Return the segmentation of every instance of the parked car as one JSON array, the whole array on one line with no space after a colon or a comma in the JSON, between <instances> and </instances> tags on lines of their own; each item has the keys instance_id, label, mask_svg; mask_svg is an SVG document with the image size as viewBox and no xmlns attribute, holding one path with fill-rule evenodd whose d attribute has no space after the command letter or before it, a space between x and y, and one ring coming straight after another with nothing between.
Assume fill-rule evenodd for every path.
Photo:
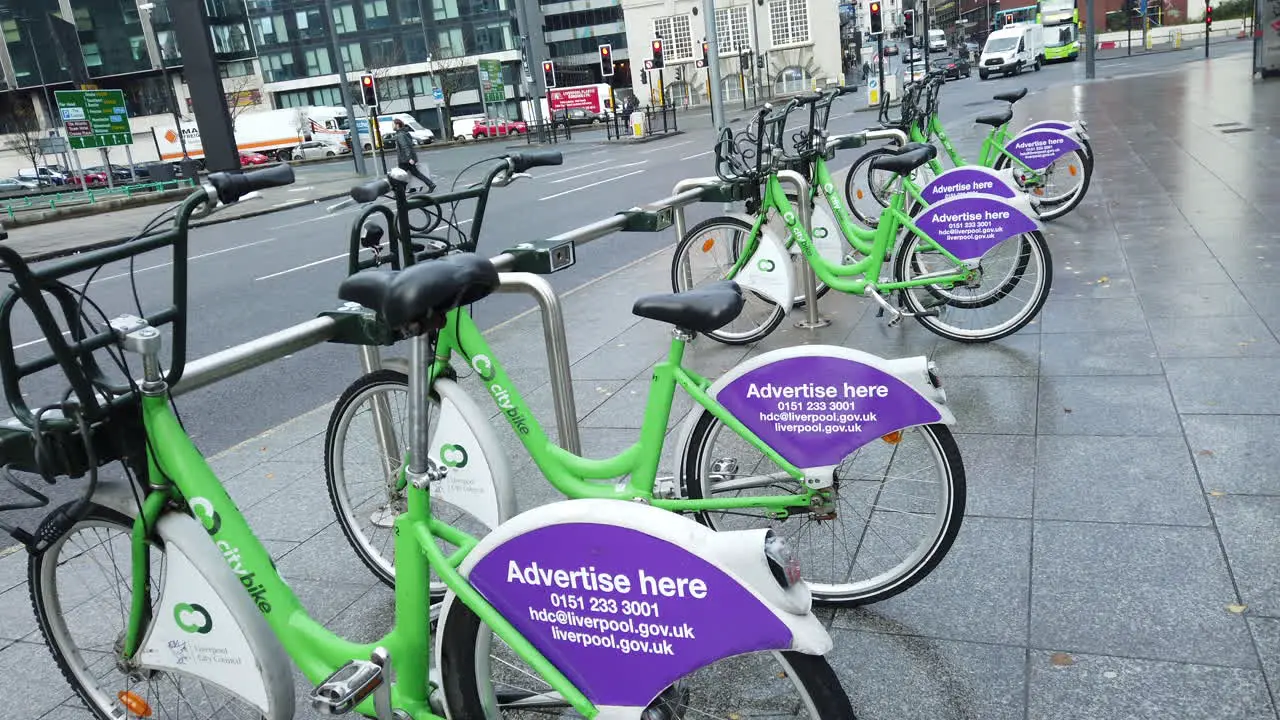
<instances>
[{"instance_id":1,"label":"parked car","mask_svg":"<svg viewBox=\"0 0 1280 720\"><path fill-rule=\"evenodd\" d=\"M20 179L36 181L41 185L63 185L67 184L67 175L56 168L52 166L45 165L37 168L24 168L19 170L18 176Z\"/></svg>"},{"instance_id":2,"label":"parked car","mask_svg":"<svg viewBox=\"0 0 1280 720\"><path fill-rule=\"evenodd\" d=\"M908 50L903 59L903 63L911 64L923 60L923 55L921 49L913 48Z\"/></svg>"},{"instance_id":3,"label":"parked car","mask_svg":"<svg viewBox=\"0 0 1280 720\"><path fill-rule=\"evenodd\" d=\"M15 178L0 178L0 192L7 193L20 192L38 189L39 185L38 181Z\"/></svg>"},{"instance_id":4,"label":"parked car","mask_svg":"<svg viewBox=\"0 0 1280 720\"><path fill-rule=\"evenodd\" d=\"M350 152L349 146L313 140L301 144L292 150L290 159L297 160L309 160L335 156Z\"/></svg>"},{"instance_id":5,"label":"parked car","mask_svg":"<svg viewBox=\"0 0 1280 720\"><path fill-rule=\"evenodd\" d=\"M241 151L239 155L241 165L262 165L270 163L271 159L267 156L263 154L254 152L245 152Z\"/></svg>"},{"instance_id":6,"label":"parked car","mask_svg":"<svg viewBox=\"0 0 1280 720\"><path fill-rule=\"evenodd\" d=\"M948 56L934 60L931 67L935 70L940 70L944 72L944 79L959 79L962 77L967 78L971 76L971 67L967 61L957 56Z\"/></svg>"},{"instance_id":7,"label":"parked car","mask_svg":"<svg viewBox=\"0 0 1280 720\"><path fill-rule=\"evenodd\" d=\"M114 165L111 168L111 175L114 181L130 182L132 178L129 167ZM86 167L85 170L90 172L99 173L106 175L106 166L94 166L92 167Z\"/></svg>"},{"instance_id":8,"label":"parked car","mask_svg":"<svg viewBox=\"0 0 1280 720\"><path fill-rule=\"evenodd\" d=\"M523 134L529 132L526 123L522 121L506 121L492 118L487 120L483 119L477 119L472 129L471 136L475 138L484 137L494 137L513 134Z\"/></svg>"},{"instance_id":9,"label":"parked car","mask_svg":"<svg viewBox=\"0 0 1280 720\"><path fill-rule=\"evenodd\" d=\"M927 76L926 64L922 61L913 63L903 68L903 81L904 85L911 82L923 81Z\"/></svg>"},{"instance_id":10,"label":"parked car","mask_svg":"<svg viewBox=\"0 0 1280 720\"><path fill-rule=\"evenodd\" d=\"M602 123L602 117L584 108L569 108L567 109L558 109L552 112L552 120L553 124L562 126L577 125L588 125Z\"/></svg>"},{"instance_id":11,"label":"parked car","mask_svg":"<svg viewBox=\"0 0 1280 720\"><path fill-rule=\"evenodd\" d=\"M107 172L99 171L86 170L81 175L71 174L68 178L69 184L84 187L99 187L108 185Z\"/></svg>"},{"instance_id":12,"label":"parked car","mask_svg":"<svg viewBox=\"0 0 1280 720\"><path fill-rule=\"evenodd\" d=\"M883 55L887 57L890 56L895 56L899 54L899 47L895 44L889 44L884 47Z\"/></svg>"}]
</instances>

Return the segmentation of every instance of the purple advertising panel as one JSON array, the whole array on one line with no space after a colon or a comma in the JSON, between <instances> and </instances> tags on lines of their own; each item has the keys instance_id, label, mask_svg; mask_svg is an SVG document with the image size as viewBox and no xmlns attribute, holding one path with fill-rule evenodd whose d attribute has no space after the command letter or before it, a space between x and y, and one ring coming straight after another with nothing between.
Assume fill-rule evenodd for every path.
<instances>
[{"instance_id":1,"label":"purple advertising panel","mask_svg":"<svg viewBox=\"0 0 1280 720\"><path fill-rule=\"evenodd\" d=\"M901 428L940 421L939 411L905 382L872 366L844 358L807 356L779 360L745 373L722 388L715 399L785 459L800 468L835 466L853 451L874 440Z\"/></svg>"},{"instance_id":2,"label":"purple advertising panel","mask_svg":"<svg viewBox=\"0 0 1280 720\"><path fill-rule=\"evenodd\" d=\"M969 195L952 198L926 208L915 220L915 224L922 232L961 260L979 259L987 252L1007 239L1039 229L1037 223L1016 207L992 196Z\"/></svg>"},{"instance_id":3,"label":"purple advertising panel","mask_svg":"<svg viewBox=\"0 0 1280 720\"><path fill-rule=\"evenodd\" d=\"M921 192L922 198L931 205L957 195L976 193L1006 198L1014 198L1018 194L994 170L976 166L964 166L948 170L935 178Z\"/></svg>"},{"instance_id":4,"label":"purple advertising panel","mask_svg":"<svg viewBox=\"0 0 1280 720\"><path fill-rule=\"evenodd\" d=\"M1005 149L1032 170L1041 171L1053 164L1057 159L1082 147L1074 138L1057 130L1041 129L1023 133L1009 142Z\"/></svg>"},{"instance_id":5,"label":"purple advertising panel","mask_svg":"<svg viewBox=\"0 0 1280 720\"><path fill-rule=\"evenodd\" d=\"M674 681L721 658L757 651L790 649L793 640L789 628L758 598L719 568L675 544L634 529L593 523L567 523L538 528L504 542L477 563L468 578L478 591L596 705L645 706Z\"/></svg>"}]
</instances>

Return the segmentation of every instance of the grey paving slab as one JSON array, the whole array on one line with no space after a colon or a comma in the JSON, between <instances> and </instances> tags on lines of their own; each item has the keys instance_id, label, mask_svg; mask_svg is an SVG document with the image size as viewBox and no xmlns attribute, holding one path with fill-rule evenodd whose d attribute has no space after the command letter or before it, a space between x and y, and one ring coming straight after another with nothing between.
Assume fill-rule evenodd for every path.
<instances>
[{"instance_id":1,"label":"grey paving slab","mask_svg":"<svg viewBox=\"0 0 1280 720\"><path fill-rule=\"evenodd\" d=\"M1047 519L1206 526L1210 520L1201 489L1184 441L1180 438L1085 436L1046 436L1037 437L1035 473L1035 518Z\"/></svg>"},{"instance_id":2,"label":"grey paving slab","mask_svg":"<svg viewBox=\"0 0 1280 720\"><path fill-rule=\"evenodd\" d=\"M1263 320L1273 332L1280 331L1280 283L1272 279L1267 282L1260 283L1240 284L1240 290L1252 308Z\"/></svg>"},{"instance_id":3,"label":"grey paving slab","mask_svg":"<svg viewBox=\"0 0 1280 720\"><path fill-rule=\"evenodd\" d=\"M94 720L95 716L86 708L82 705L69 705L63 704L51 710L38 720Z\"/></svg>"},{"instance_id":4,"label":"grey paving slab","mask_svg":"<svg viewBox=\"0 0 1280 720\"><path fill-rule=\"evenodd\" d=\"M1280 536L1280 497L1248 495L1210 496L1210 505L1239 590L1242 604L1253 614L1280 618L1280 554L1277 550L1277 540Z\"/></svg>"},{"instance_id":5,"label":"grey paving slab","mask_svg":"<svg viewBox=\"0 0 1280 720\"><path fill-rule=\"evenodd\" d=\"M329 629L341 636L355 642L373 642L387 633L392 628L394 617L394 592L390 589L380 585L372 588L358 598L328 623Z\"/></svg>"},{"instance_id":6,"label":"grey paving slab","mask_svg":"<svg viewBox=\"0 0 1280 720\"><path fill-rule=\"evenodd\" d=\"M1256 669L1258 660L1242 617L1226 609L1238 602L1217 539L1211 529L1127 524L1109 524L1036 520L1035 529L1031 608L1031 645L1037 648L1229 666Z\"/></svg>"},{"instance_id":7,"label":"grey paving slab","mask_svg":"<svg viewBox=\"0 0 1280 720\"><path fill-rule=\"evenodd\" d=\"M1271 415L1280 414L1280 394L1269 390L1274 387L1274 378L1280 375L1280 358L1217 358L1213 359L1166 359L1164 363L1169 384L1178 412L1204 414L1252 414Z\"/></svg>"},{"instance_id":8,"label":"grey paving slab","mask_svg":"<svg viewBox=\"0 0 1280 720\"><path fill-rule=\"evenodd\" d=\"M1165 283L1144 287L1138 295L1142 302L1144 314L1149 318L1174 318L1244 316L1252 315L1255 311L1240 288L1233 284L1175 283Z\"/></svg>"},{"instance_id":9,"label":"grey paving slab","mask_svg":"<svg viewBox=\"0 0 1280 720\"><path fill-rule=\"evenodd\" d=\"M265 540L282 540L303 543L334 522L332 507L321 472L310 476L302 477L243 513L250 526L258 537Z\"/></svg>"},{"instance_id":10,"label":"grey paving slab","mask_svg":"<svg viewBox=\"0 0 1280 720\"><path fill-rule=\"evenodd\" d=\"M5 716L16 719L37 718L57 708L72 696L72 692L63 680L49 651L43 644L25 643L15 643L0 651L0 673L5 679L5 686L11 688L24 688L26 692L9 692L4 707Z\"/></svg>"},{"instance_id":11,"label":"grey paving slab","mask_svg":"<svg viewBox=\"0 0 1280 720\"><path fill-rule=\"evenodd\" d=\"M1156 348L1148 333L1144 331L1119 333L1103 332L1065 333L1046 333L1042 335L1040 347L1040 375L1047 376L1122 375L1160 375L1164 372L1156 352Z\"/></svg>"},{"instance_id":12,"label":"grey paving slab","mask_svg":"<svg viewBox=\"0 0 1280 720\"><path fill-rule=\"evenodd\" d=\"M1137 720L1170 720L1174 718L1228 718L1243 720L1271 720L1275 714L1261 671L1237 668L1093 655L1032 651L1029 660L1030 701L1027 718L1037 720L1073 720L1077 718L1121 718Z\"/></svg>"},{"instance_id":13,"label":"grey paving slab","mask_svg":"<svg viewBox=\"0 0 1280 720\"><path fill-rule=\"evenodd\" d=\"M940 342L930 357L936 362L944 383L948 385L948 378L952 376L1035 376L1039 370L1042 339L1039 333L1017 334L989 343L969 345L944 341Z\"/></svg>"},{"instance_id":14,"label":"grey paving slab","mask_svg":"<svg viewBox=\"0 0 1280 720\"><path fill-rule=\"evenodd\" d=\"M585 428L640 428L643 423L651 384L650 378L646 375L628 382L597 405L581 424ZM688 395L677 393L674 398L668 428L674 427L695 404Z\"/></svg>"},{"instance_id":15,"label":"grey paving slab","mask_svg":"<svg viewBox=\"0 0 1280 720\"><path fill-rule=\"evenodd\" d=\"M1042 311L1042 333L1112 332L1140 332L1146 330L1140 304L1134 298L1123 298L1076 300L1058 299L1052 296Z\"/></svg>"},{"instance_id":16,"label":"grey paving slab","mask_svg":"<svg viewBox=\"0 0 1280 720\"><path fill-rule=\"evenodd\" d=\"M1280 495L1280 458L1277 454L1275 438L1280 437L1280 417L1265 415L1183 415L1182 420L1188 444L1205 490L1211 492Z\"/></svg>"},{"instance_id":17,"label":"grey paving slab","mask_svg":"<svg viewBox=\"0 0 1280 720\"><path fill-rule=\"evenodd\" d=\"M243 511L256 506L304 477L314 477L318 468L323 479L323 470L321 464L323 457L323 450L316 450L307 461L285 462L268 460L255 464L233 477L222 477L224 485L239 508Z\"/></svg>"},{"instance_id":18,"label":"grey paving slab","mask_svg":"<svg viewBox=\"0 0 1280 720\"><path fill-rule=\"evenodd\" d=\"M1271 618L1249 617L1248 622L1262 662L1262 666L1273 700L1280 696L1280 619Z\"/></svg>"},{"instance_id":19,"label":"grey paving slab","mask_svg":"<svg viewBox=\"0 0 1280 720\"><path fill-rule=\"evenodd\" d=\"M1269 328L1256 316L1171 318L1153 318L1150 322L1151 332L1161 356L1168 358L1197 358L1275 356L1280 355L1280 345Z\"/></svg>"},{"instance_id":20,"label":"grey paving slab","mask_svg":"<svg viewBox=\"0 0 1280 720\"><path fill-rule=\"evenodd\" d=\"M1165 379L1157 376L1094 376L1090 377L1041 377L1039 383L1039 403L1037 431L1041 434L1074 435L1178 436L1181 432Z\"/></svg>"},{"instance_id":21,"label":"grey paving slab","mask_svg":"<svg viewBox=\"0 0 1280 720\"><path fill-rule=\"evenodd\" d=\"M928 576L908 591L868 607L842 613L835 617L834 627L851 629L927 636L937 638L1024 646L1027 638L1027 585L1030 575L1031 525L1029 521L1003 518L966 517L952 548L939 566Z\"/></svg>"},{"instance_id":22,"label":"grey paving slab","mask_svg":"<svg viewBox=\"0 0 1280 720\"><path fill-rule=\"evenodd\" d=\"M671 329L655 322L640 322L626 328L623 332L576 362L571 369L574 378L584 380L630 378L644 371L654 363L665 358L672 336Z\"/></svg>"},{"instance_id":23,"label":"grey paving slab","mask_svg":"<svg viewBox=\"0 0 1280 720\"><path fill-rule=\"evenodd\" d=\"M29 591L25 583L12 588L0 594L0 642L18 640L28 637L38 629L31 603Z\"/></svg>"},{"instance_id":24,"label":"grey paving slab","mask_svg":"<svg viewBox=\"0 0 1280 720\"><path fill-rule=\"evenodd\" d=\"M968 433L1007 435L1029 435L1035 433L1036 411L1036 379L1028 377L975 377L943 376L948 404L958 420L952 431Z\"/></svg>"},{"instance_id":25,"label":"grey paving slab","mask_svg":"<svg viewBox=\"0 0 1280 720\"><path fill-rule=\"evenodd\" d=\"M26 580L28 555L21 546L15 544L7 547L0 552L0 592L25 584Z\"/></svg>"},{"instance_id":26,"label":"grey paving slab","mask_svg":"<svg viewBox=\"0 0 1280 720\"><path fill-rule=\"evenodd\" d=\"M1022 435L962 434L955 435L964 465L967 488L966 517L985 516L1024 518L1031 517L1035 478L1035 438Z\"/></svg>"},{"instance_id":27,"label":"grey paving slab","mask_svg":"<svg viewBox=\"0 0 1280 720\"><path fill-rule=\"evenodd\" d=\"M836 629L832 632L835 648L829 658L850 698L855 713L860 720L1018 720L1024 717L1024 651L1020 648L901 635Z\"/></svg>"}]
</instances>

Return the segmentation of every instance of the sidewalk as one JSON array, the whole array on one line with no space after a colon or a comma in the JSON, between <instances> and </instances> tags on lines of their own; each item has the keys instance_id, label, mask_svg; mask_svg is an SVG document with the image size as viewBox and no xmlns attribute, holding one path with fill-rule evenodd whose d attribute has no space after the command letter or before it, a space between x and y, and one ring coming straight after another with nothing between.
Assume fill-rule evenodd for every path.
<instances>
[{"instance_id":1,"label":"sidewalk","mask_svg":"<svg viewBox=\"0 0 1280 720\"><path fill-rule=\"evenodd\" d=\"M29 260L45 259L118 243L131 237L168 206L182 199L178 198L170 202L10 229L7 244L16 249ZM344 196L360 179L353 171L315 179L301 175L292 186L262 190L260 198L244 201L219 211L205 221L193 223L196 227L227 222Z\"/></svg>"},{"instance_id":2,"label":"sidewalk","mask_svg":"<svg viewBox=\"0 0 1280 720\"><path fill-rule=\"evenodd\" d=\"M911 321L889 329L867 301L830 293L820 304L831 325L818 331L798 331L790 321L755 348L729 348L700 338L691 353L691 367L712 377L753 354L801 343L833 343L889 357L929 354L941 369L968 478L967 513L956 546L930 577L898 597L865 609L822 614L836 642L830 659L862 720L1111 720L1275 720L1280 678L1280 464L1273 452L1280 429L1280 275L1280 188L1256 181L1257 171L1280 162L1272 120L1280 110L1280 84L1250 82L1247 57L1184 66L1176 72L1052 89L1030 95L1016 106L1019 119L1079 116L1088 122L1098 166L1088 198L1074 213L1046 228L1055 267L1054 292L1037 322L1005 341L975 346L942 341ZM217 456L214 465L275 558L280 570L318 620L356 640L370 640L387 629L393 598L356 560L334 521L320 468L324 428L333 399L317 398L318 409ZM666 354L667 327L629 315L635 296L668 288L669 252L661 252L563 297L584 451L593 457L620 450L636 438L651 366ZM28 605L23 553L0 558L0 668L11 688L6 718L52 720L84 718L42 644ZM488 333L545 428L554 428L539 316L526 314ZM501 428L522 509L557 499L506 428ZM672 435L662 468L672 468L677 449ZM672 414L674 427L691 404L681 398ZM474 379L463 381L488 408ZM300 703L299 717L318 717Z\"/></svg>"}]
</instances>

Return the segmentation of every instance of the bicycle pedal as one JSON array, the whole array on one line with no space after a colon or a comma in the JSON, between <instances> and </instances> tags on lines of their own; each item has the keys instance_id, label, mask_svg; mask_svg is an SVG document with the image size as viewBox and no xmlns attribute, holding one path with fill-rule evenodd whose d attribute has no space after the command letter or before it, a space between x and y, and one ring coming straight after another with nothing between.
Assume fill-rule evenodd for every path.
<instances>
[{"instance_id":1,"label":"bicycle pedal","mask_svg":"<svg viewBox=\"0 0 1280 720\"><path fill-rule=\"evenodd\" d=\"M349 712L359 705L377 690L385 685L385 672L382 666L372 661L360 660L352 660L332 674L312 691L309 696L312 706L317 712L327 715L341 715Z\"/></svg>"}]
</instances>

